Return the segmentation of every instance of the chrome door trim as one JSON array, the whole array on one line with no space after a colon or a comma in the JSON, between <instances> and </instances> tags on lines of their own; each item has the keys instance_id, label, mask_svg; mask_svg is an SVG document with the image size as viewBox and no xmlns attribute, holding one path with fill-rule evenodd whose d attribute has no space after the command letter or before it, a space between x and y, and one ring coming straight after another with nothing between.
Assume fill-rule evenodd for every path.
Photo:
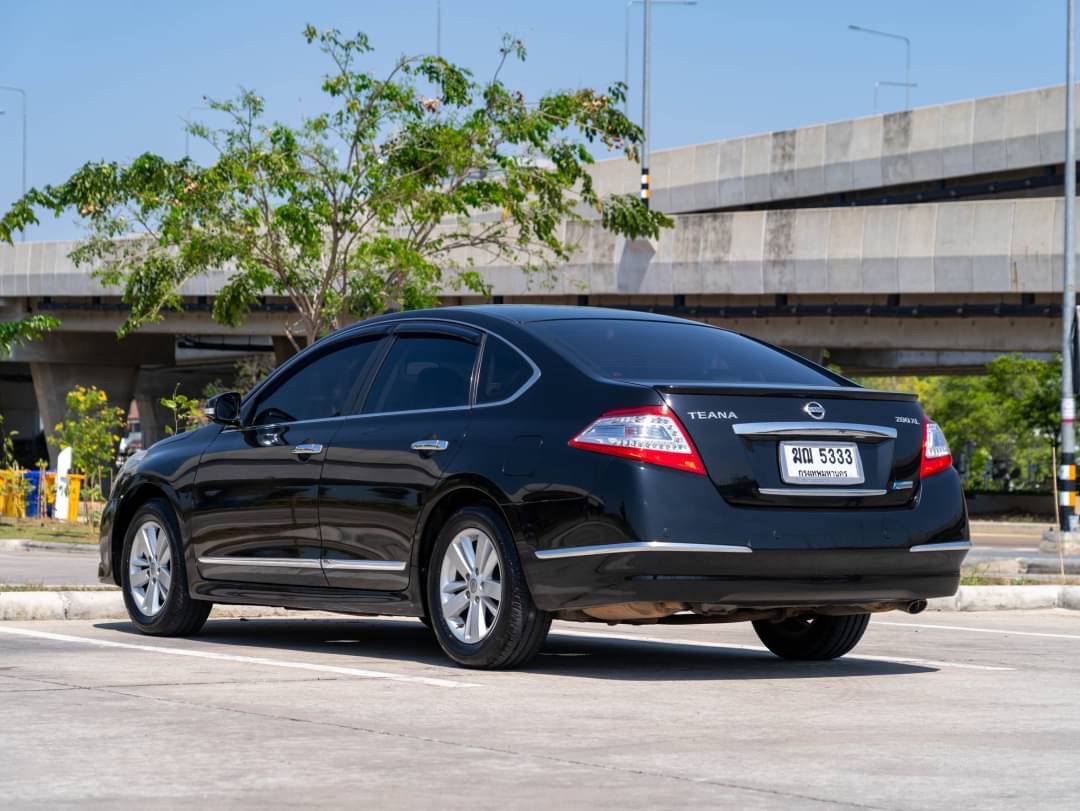
<instances>
[{"instance_id":1,"label":"chrome door trim","mask_svg":"<svg viewBox=\"0 0 1080 811\"><path fill-rule=\"evenodd\" d=\"M760 495L818 497L863 497L882 496L888 492L884 489L867 489L842 487L834 488L800 487L782 487L778 488L757 488Z\"/></svg>"},{"instance_id":2,"label":"chrome door trim","mask_svg":"<svg viewBox=\"0 0 1080 811\"><path fill-rule=\"evenodd\" d=\"M294 455L312 455L321 453L323 449L323 445L316 443L302 443L295 446L290 452Z\"/></svg>"},{"instance_id":3,"label":"chrome door trim","mask_svg":"<svg viewBox=\"0 0 1080 811\"><path fill-rule=\"evenodd\" d=\"M972 543L969 541L954 541L952 542L942 542L922 544L911 547L909 552L937 552L960 551L966 551L972 549Z\"/></svg>"},{"instance_id":4,"label":"chrome door trim","mask_svg":"<svg viewBox=\"0 0 1080 811\"><path fill-rule=\"evenodd\" d=\"M420 452L430 452L445 451L449 446L449 441L440 439L425 439L414 441L410 446L412 450Z\"/></svg>"},{"instance_id":5,"label":"chrome door trim","mask_svg":"<svg viewBox=\"0 0 1080 811\"><path fill-rule=\"evenodd\" d=\"M752 549L746 546L726 545L684 542L658 541L637 541L631 542L575 547L535 550L535 555L538 559L546 560L618 554L630 554L646 552L667 552L720 553L735 554L752 553Z\"/></svg>"},{"instance_id":6,"label":"chrome door trim","mask_svg":"<svg viewBox=\"0 0 1080 811\"><path fill-rule=\"evenodd\" d=\"M870 439L874 440L897 439L897 430L891 427L855 423L823 422L776 422L737 423L732 425L732 429L736 435L750 437L777 437L788 436L811 437L826 437L850 439Z\"/></svg>"},{"instance_id":7,"label":"chrome door trim","mask_svg":"<svg viewBox=\"0 0 1080 811\"><path fill-rule=\"evenodd\" d=\"M367 560L322 558L323 569L330 570L368 571L389 572L397 572L404 571L408 566L408 561L386 560Z\"/></svg>"},{"instance_id":8,"label":"chrome door trim","mask_svg":"<svg viewBox=\"0 0 1080 811\"><path fill-rule=\"evenodd\" d=\"M200 565L217 565L274 568L293 568L316 569L321 568L321 561L316 558L277 558L250 556L243 557L239 556L200 556L197 560Z\"/></svg>"}]
</instances>

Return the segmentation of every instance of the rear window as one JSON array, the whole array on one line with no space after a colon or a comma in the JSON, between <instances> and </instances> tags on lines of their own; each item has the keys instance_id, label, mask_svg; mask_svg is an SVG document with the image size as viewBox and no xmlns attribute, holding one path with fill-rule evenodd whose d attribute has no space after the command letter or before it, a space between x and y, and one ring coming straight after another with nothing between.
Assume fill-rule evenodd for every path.
<instances>
[{"instance_id":1,"label":"rear window","mask_svg":"<svg viewBox=\"0 0 1080 811\"><path fill-rule=\"evenodd\" d=\"M703 382L817 385L838 385L837 380L805 363L743 336L702 325L651 321L603 319L574 319L537 322L535 326L540 335L588 369L604 377L619 380L640 380L652 382Z\"/></svg>"}]
</instances>

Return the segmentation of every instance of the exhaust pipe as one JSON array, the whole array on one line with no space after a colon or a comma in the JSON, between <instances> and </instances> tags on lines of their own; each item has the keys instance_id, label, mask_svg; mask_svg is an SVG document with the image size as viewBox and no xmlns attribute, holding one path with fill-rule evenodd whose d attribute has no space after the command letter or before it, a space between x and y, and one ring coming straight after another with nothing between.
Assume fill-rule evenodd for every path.
<instances>
[{"instance_id":1,"label":"exhaust pipe","mask_svg":"<svg viewBox=\"0 0 1080 811\"><path fill-rule=\"evenodd\" d=\"M899 609L909 614L913 615L921 613L926 609L928 604L926 600L918 600L898 605Z\"/></svg>"}]
</instances>

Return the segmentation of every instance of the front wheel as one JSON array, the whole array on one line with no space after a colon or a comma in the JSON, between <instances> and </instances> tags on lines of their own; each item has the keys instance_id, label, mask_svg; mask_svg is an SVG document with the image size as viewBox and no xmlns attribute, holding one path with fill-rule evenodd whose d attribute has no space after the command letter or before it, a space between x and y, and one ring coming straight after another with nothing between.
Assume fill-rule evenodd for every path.
<instances>
[{"instance_id":1,"label":"front wheel","mask_svg":"<svg viewBox=\"0 0 1080 811\"><path fill-rule=\"evenodd\" d=\"M130 618L138 630L145 634L165 636L184 636L196 633L205 624L213 603L191 599L189 593L182 546L175 516L169 504L161 500L152 500L141 506L133 518L126 532L121 561L121 577L124 602Z\"/></svg>"},{"instance_id":2,"label":"front wheel","mask_svg":"<svg viewBox=\"0 0 1080 811\"><path fill-rule=\"evenodd\" d=\"M490 508L476 506L465 508L454 514L441 531L434 545L427 572L428 615L440 645L452 660L467 667L493 669L518 667L534 657L545 641L552 615L537 608L531 598L510 532L502 518Z\"/></svg>"},{"instance_id":3,"label":"front wheel","mask_svg":"<svg viewBox=\"0 0 1080 811\"><path fill-rule=\"evenodd\" d=\"M869 613L842 616L812 615L787 619L779 622L764 620L754 621L753 626L760 640L775 654L785 659L798 660L828 660L842 656L852 650L862 637L867 627L870 617Z\"/></svg>"}]
</instances>

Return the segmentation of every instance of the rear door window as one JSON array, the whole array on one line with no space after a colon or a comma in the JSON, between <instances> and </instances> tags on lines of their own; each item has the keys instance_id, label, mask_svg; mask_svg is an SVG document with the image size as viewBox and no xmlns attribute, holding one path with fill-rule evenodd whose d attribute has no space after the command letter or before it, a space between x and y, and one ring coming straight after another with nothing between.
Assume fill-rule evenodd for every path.
<instances>
[{"instance_id":1,"label":"rear door window","mask_svg":"<svg viewBox=\"0 0 1080 811\"><path fill-rule=\"evenodd\" d=\"M677 382L766 383L808 385L840 385L840 379L806 362L746 337L709 326L675 322L609 319L568 319L537 322L534 326L539 335L591 372L610 379L655 382Z\"/></svg>"},{"instance_id":2,"label":"rear door window","mask_svg":"<svg viewBox=\"0 0 1080 811\"><path fill-rule=\"evenodd\" d=\"M380 368L364 406L364 413L387 413L469 406L470 389L478 348L474 342L454 337L423 334L399 334Z\"/></svg>"}]
</instances>

